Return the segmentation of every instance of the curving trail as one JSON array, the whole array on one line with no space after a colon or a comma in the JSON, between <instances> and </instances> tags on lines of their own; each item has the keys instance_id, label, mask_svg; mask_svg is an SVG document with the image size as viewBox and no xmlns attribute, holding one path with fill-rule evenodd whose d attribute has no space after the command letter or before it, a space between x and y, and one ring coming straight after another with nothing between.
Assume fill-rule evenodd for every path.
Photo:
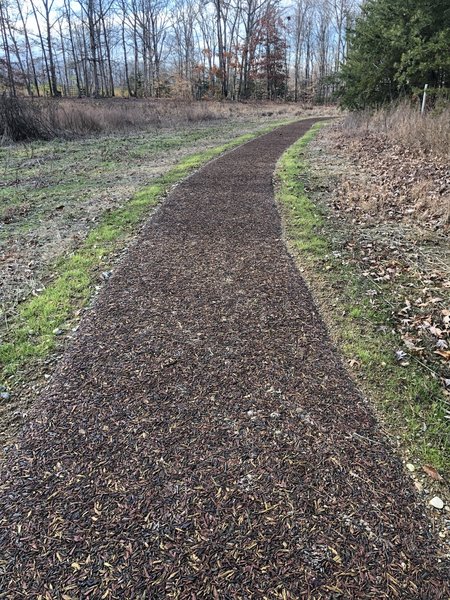
<instances>
[{"instance_id":1,"label":"curving trail","mask_svg":"<svg viewBox=\"0 0 450 600\"><path fill-rule=\"evenodd\" d=\"M410 483L377 426L371 410L354 387L330 341L308 291L284 245L270 179L279 155L311 126L312 119L278 129L217 159L179 185L152 219L98 298L19 441L3 468L0 502L0 598L87 599L250 599L449 599L448 571L438 557L437 545Z\"/></svg>"}]
</instances>

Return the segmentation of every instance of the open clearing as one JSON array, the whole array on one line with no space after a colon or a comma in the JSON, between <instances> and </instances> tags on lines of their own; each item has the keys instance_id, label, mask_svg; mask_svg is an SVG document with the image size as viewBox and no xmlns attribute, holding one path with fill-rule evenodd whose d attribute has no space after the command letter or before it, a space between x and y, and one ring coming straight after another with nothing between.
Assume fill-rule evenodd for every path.
<instances>
[{"instance_id":1,"label":"open clearing","mask_svg":"<svg viewBox=\"0 0 450 600\"><path fill-rule=\"evenodd\" d=\"M163 116L164 127L155 128L148 123L142 132L67 141L36 142L0 148L2 163L0 194L0 279L2 287L0 333L0 381L9 399L0 401L0 446L10 439L18 427L27 409L41 389L44 378L52 372L58 352L71 337L84 308L105 279L138 228L169 189L192 170L232 146L293 117L298 110L295 106L266 109L262 107L216 107L206 110L185 108L181 123L170 124L177 117L172 105L168 115Z\"/></svg>"},{"instance_id":2,"label":"open clearing","mask_svg":"<svg viewBox=\"0 0 450 600\"><path fill-rule=\"evenodd\" d=\"M219 158L180 184L150 221L97 298L18 441L17 448L10 450L2 477L1 499L2 591L5 598L61 597L97 597L238 598L448 598L448 570L416 493L367 404L353 384L334 349L310 295L285 246L271 183L276 160L312 123L305 121L279 129Z\"/></svg>"}]
</instances>

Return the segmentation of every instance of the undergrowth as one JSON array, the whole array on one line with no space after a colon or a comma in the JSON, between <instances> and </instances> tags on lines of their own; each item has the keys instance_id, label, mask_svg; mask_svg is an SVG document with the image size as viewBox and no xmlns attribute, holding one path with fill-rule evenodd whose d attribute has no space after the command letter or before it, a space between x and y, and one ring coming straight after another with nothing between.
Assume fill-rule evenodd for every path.
<instances>
[{"instance_id":1,"label":"undergrowth","mask_svg":"<svg viewBox=\"0 0 450 600\"><path fill-rule=\"evenodd\" d=\"M262 117L274 114L281 118L294 118L308 109L293 103L255 102L244 103L207 101L191 101L184 99L129 99L125 98L103 99L36 98L0 96L0 145L5 140L20 141L60 139L69 139L85 136L121 132L157 130L161 128L178 128L192 124L210 123L232 119L233 121L256 117ZM312 107L307 111L315 111ZM320 107L321 115L324 109Z\"/></svg>"},{"instance_id":2,"label":"undergrowth","mask_svg":"<svg viewBox=\"0 0 450 600\"><path fill-rule=\"evenodd\" d=\"M423 153L436 157L447 159L450 153L450 129L448 125L450 118L450 108L447 102L422 115L417 105L406 102L390 105L376 111L369 111L352 112L348 114L344 122L343 129L353 136L367 132L374 132L385 135L395 143L402 143L408 148L414 149L417 154Z\"/></svg>"},{"instance_id":3,"label":"undergrowth","mask_svg":"<svg viewBox=\"0 0 450 600\"><path fill-rule=\"evenodd\" d=\"M336 225L324 208L313 202L305 191L303 181L309 177L305 150L323 124L319 123L284 153L278 164L277 171L278 186L277 197L284 216L288 244L297 258L310 288L319 305L332 337L346 359L360 387L372 399L389 433L398 440L407 456L432 465L443 473L450 473L450 423L445 417L443 390L439 382L431 372L413 360L406 366L400 366L394 353L399 341L390 329L391 313L388 302L384 308L374 305L363 278L336 248ZM383 292L389 297L389 288Z\"/></svg>"}]
</instances>

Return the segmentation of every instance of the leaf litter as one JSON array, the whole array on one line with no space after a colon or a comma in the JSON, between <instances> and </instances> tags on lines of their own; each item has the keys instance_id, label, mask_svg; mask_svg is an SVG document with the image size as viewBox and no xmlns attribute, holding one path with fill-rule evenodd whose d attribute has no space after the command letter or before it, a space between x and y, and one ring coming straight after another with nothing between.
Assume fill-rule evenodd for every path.
<instances>
[{"instance_id":1,"label":"leaf litter","mask_svg":"<svg viewBox=\"0 0 450 600\"><path fill-rule=\"evenodd\" d=\"M366 280L374 310L389 308L391 319L387 326L394 329L401 345L393 351L398 362L406 368L413 359L419 362L442 384L443 392L450 400L450 266L450 165L448 158L418 152L375 131L349 132L337 124L320 135L313 156L316 161L331 172L330 182L334 192L325 197L332 218L342 222L350 233L342 241L339 256L343 263L351 264Z\"/></svg>"}]
</instances>

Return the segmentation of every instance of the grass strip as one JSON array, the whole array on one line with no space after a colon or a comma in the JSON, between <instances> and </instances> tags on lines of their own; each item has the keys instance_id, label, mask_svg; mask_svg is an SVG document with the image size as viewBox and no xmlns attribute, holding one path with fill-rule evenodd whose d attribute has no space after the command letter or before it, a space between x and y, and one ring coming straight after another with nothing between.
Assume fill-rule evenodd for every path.
<instances>
[{"instance_id":1,"label":"grass strip","mask_svg":"<svg viewBox=\"0 0 450 600\"><path fill-rule=\"evenodd\" d=\"M188 156L167 172L136 192L133 197L122 206L104 215L99 224L91 230L79 248L73 253L58 260L51 270L53 279L39 295L28 299L19 306L18 314L13 323L9 323L7 338L0 346L0 368L1 380L11 388L37 361L47 358L58 344L60 331L67 323L72 321L79 310L87 304L92 296L98 273L107 269L114 255L126 245L136 228L151 212L173 185L179 182L192 172L223 153L291 121L284 120L275 122L256 132L242 135L222 145Z\"/></svg>"},{"instance_id":2,"label":"grass strip","mask_svg":"<svg viewBox=\"0 0 450 600\"><path fill-rule=\"evenodd\" d=\"M339 347L360 387L372 400L388 432L398 440L406 457L423 463L431 464L443 474L450 475L450 422L445 417L443 389L434 375L412 357L407 366L399 366L394 350L399 347L398 337L392 329L391 305L395 303L392 287L386 284L383 288L384 305L373 305L367 283L355 266L346 261L336 237L336 227L343 227L334 222L326 207L313 202L305 191L303 180L308 180L308 166L305 150L324 123L319 123L283 154L277 166L277 199L283 214L287 241L320 308L334 342Z\"/></svg>"}]
</instances>

